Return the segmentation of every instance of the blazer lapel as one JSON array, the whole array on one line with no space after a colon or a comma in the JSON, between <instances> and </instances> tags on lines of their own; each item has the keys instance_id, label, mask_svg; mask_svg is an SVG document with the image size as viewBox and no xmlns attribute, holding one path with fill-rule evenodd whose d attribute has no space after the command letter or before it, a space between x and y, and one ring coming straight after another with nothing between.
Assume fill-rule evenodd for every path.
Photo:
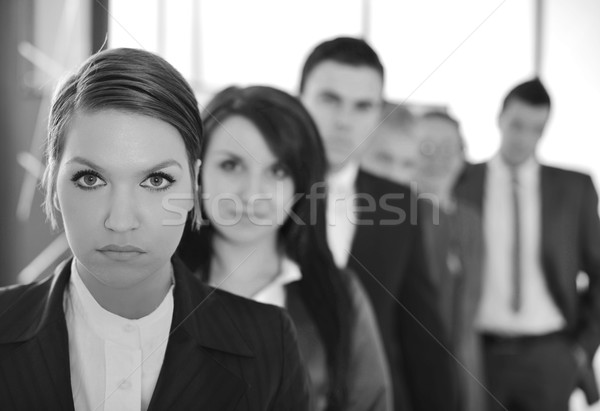
<instances>
[{"instance_id":1,"label":"blazer lapel","mask_svg":"<svg viewBox=\"0 0 600 411\"><path fill-rule=\"evenodd\" d=\"M207 409L230 410L236 407L248 387L241 374L240 359L254 355L242 338L236 325L227 313L227 308L223 307L210 288L203 288L191 280L192 274L178 261L174 259L175 275L175 306L171 331L162 367L148 411L171 409Z\"/></svg>"},{"instance_id":2,"label":"blazer lapel","mask_svg":"<svg viewBox=\"0 0 600 411\"><path fill-rule=\"evenodd\" d=\"M74 410L73 397L71 387L69 354L68 349L68 336L66 328L66 324L63 316L63 321L54 327L50 328L46 331L46 336L37 340L40 347L46 364L46 370L54 384L56 394L64 410ZM51 408L46 406L47 410Z\"/></svg>"},{"instance_id":3,"label":"blazer lapel","mask_svg":"<svg viewBox=\"0 0 600 411\"><path fill-rule=\"evenodd\" d=\"M558 206L561 202L561 192L560 187L552 173L552 169L545 166L540 166L540 181L541 221L541 259L542 265L548 284L550 292L563 314L567 315L566 304L563 298L562 286L554 259L559 257L554 253L561 250L561 247L556 248L552 241L562 238L562 234L556 231L557 223L560 219L559 211L560 207Z\"/></svg>"},{"instance_id":4,"label":"blazer lapel","mask_svg":"<svg viewBox=\"0 0 600 411\"><path fill-rule=\"evenodd\" d=\"M481 213L483 210L483 201L485 193L485 181L487 173L487 166L484 162L479 164L470 164L465 167L465 169L457 182L455 189L457 196L467 201L474 206Z\"/></svg>"},{"instance_id":5,"label":"blazer lapel","mask_svg":"<svg viewBox=\"0 0 600 411\"><path fill-rule=\"evenodd\" d=\"M19 306L24 308L9 314L15 316L14 320L7 319L12 326L4 329L0 343L21 343L20 348L2 363L2 371L9 371L10 376L5 377L18 403L31 405L38 404L40 408L47 409L74 410L70 379L70 365L68 349L68 335L63 307L63 295L70 276L70 262L58 267L56 274L40 284L31 287L30 293L23 296L19 302ZM23 376L23 380L15 379L15 375ZM53 389L48 388L50 380ZM15 374L15 370L23 371Z\"/></svg>"},{"instance_id":6,"label":"blazer lapel","mask_svg":"<svg viewBox=\"0 0 600 411\"><path fill-rule=\"evenodd\" d=\"M172 409L182 409L233 410L239 402L247 387L242 378L227 368L202 347L182 329L176 329L170 337L163 365L153 395L148 411Z\"/></svg>"},{"instance_id":7,"label":"blazer lapel","mask_svg":"<svg viewBox=\"0 0 600 411\"><path fill-rule=\"evenodd\" d=\"M353 256L357 257L356 255L362 248L356 239L361 239L366 237L364 231L369 228L366 224L356 224L352 240L350 243L350 255L347 263L348 267L351 267L353 263ZM354 186L356 194L361 194L369 192L364 179L364 174L360 168ZM359 207L356 216L356 221L363 221L374 217L365 215L364 208Z\"/></svg>"}]
</instances>

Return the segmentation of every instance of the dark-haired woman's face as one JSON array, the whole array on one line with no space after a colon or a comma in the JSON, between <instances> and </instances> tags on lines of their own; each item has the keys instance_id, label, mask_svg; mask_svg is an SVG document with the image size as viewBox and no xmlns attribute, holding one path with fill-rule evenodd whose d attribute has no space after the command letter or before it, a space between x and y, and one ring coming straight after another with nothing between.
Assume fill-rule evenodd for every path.
<instances>
[{"instance_id":1,"label":"dark-haired woman's face","mask_svg":"<svg viewBox=\"0 0 600 411\"><path fill-rule=\"evenodd\" d=\"M278 229L286 220L293 205L295 188L292 178L287 169L274 155L268 146L263 136L253 123L241 116L232 116L224 121L211 133L202 169L202 192L205 212L218 233L231 240L238 242L250 242L276 238Z\"/></svg>"},{"instance_id":2,"label":"dark-haired woman's face","mask_svg":"<svg viewBox=\"0 0 600 411\"><path fill-rule=\"evenodd\" d=\"M65 144L57 175L57 196L66 233L70 246L78 262L82 276L109 287L118 288L146 287L158 278L170 275L170 260L181 238L187 213L193 206L193 180L184 143L178 131L168 123L154 118L112 110L91 113L80 113L75 116L65 137Z\"/></svg>"}]
</instances>

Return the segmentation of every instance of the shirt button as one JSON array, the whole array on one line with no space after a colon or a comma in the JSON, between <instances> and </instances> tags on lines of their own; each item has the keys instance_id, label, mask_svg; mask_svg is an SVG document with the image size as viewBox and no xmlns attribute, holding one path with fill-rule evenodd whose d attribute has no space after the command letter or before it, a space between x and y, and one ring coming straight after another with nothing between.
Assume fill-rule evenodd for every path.
<instances>
[{"instance_id":1,"label":"shirt button","mask_svg":"<svg viewBox=\"0 0 600 411\"><path fill-rule=\"evenodd\" d=\"M135 326L131 324L126 324L123 328L125 332L133 332L135 330Z\"/></svg>"},{"instance_id":2,"label":"shirt button","mask_svg":"<svg viewBox=\"0 0 600 411\"><path fill-rule=\"evenodd\" d=\"M132 384L131 383L129 380L124 380L126 379L120 381L118 388L122 390L126 390L130 389Z\"/></svg>"}]
</instances>

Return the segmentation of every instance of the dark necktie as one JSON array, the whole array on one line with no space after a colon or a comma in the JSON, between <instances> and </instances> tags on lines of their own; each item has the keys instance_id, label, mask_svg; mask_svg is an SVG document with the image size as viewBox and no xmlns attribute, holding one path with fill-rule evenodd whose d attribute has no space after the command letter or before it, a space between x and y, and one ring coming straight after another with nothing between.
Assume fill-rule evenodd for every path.
<instances>
[{"instance_id":1,"label":"dark necktie","mask_svg":"<svg viewBox=\"0 0 600 411\"><path fill-rule=\"evenodd\" d=\"M520 310L522 303L521 298L522 287L521 264L521 238L520 234L521 228L521 219L519 207L519 184L517 172L515 168L510 168L512 198L513 218L513 237L512 260L512 286L511 307L514 312L518 312Z\"/></svg>"}]
</instances>

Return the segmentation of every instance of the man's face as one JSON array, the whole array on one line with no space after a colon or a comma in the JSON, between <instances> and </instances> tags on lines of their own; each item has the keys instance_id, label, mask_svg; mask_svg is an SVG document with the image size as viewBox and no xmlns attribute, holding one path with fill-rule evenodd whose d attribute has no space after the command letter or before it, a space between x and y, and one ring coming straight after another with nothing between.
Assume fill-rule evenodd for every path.
<instances>
[{"instance_id":1,"label":"man's face","mask_svg":"<svg viewBox=\"0 0 600 411\"><path fill-rule=\"evenodd\" d=\"M501 140L500 153L505 162L511 165L519 165L534 155L538 143L542 135L549 116L549 106L535 106L514 98L509 102L504 110L499 114L498 123L501 135Z\"/></svg>"},{"instance_id":2,"label":"man's face","mask_svg":"<svg viewBox=\"0 0 600 411\"><path fill-rule=\"evenodd\" d=\"M324 142L329 164L332 170L338 170L351 161L358 161L368 146L368 141L379 122L382 99L383 78L375 69L365 66L353 66L332 61L324 61L316 66L308 76L306 80L304 89L300 97L305 106L312 116L316 123Z\"/></svg>"}]
</instances>

